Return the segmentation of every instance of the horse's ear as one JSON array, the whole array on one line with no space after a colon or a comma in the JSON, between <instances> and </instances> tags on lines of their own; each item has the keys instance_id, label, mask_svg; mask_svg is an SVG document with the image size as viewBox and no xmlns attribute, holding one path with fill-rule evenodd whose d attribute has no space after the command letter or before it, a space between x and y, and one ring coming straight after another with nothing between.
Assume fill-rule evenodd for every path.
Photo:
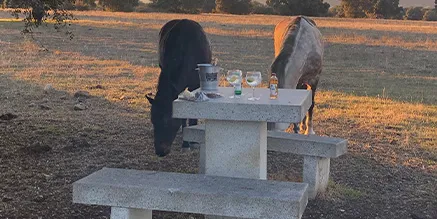
<instances>
[{"instance_id":1,"label":"horse's ear","mask_svg":"<svg viewBox=\"0 0 437 219\"><path fill-rule=\"evenodd\" d=\"M146 93L146 97L149 102L149 103L153 105L154 101L155 100L151 97L152 93L148 93L147 95Z\"/></svg>"}]
</instances>

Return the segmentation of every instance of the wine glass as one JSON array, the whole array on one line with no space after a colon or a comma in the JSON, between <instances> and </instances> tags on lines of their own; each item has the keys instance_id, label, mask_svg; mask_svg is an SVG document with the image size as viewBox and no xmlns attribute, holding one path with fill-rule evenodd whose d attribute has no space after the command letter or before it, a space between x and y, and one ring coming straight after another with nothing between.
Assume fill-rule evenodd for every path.
<instances>
[{"instance_id":1,"label":"wine glass","mask_svg":"<svg viewBox=\"0 0 437 219\"><path fill-rule=\"evenodd\" d=\"M229 70L227 73L226 78L229 83L234 87L234 90L235 90L235 86L241 85L242 77L242 71L240 70ZM234 98L238 96L235 96L235 91L233 93L233 95L228 98Z\"/></svg>"},{"instance_id":2,"label":"wine glass","mask_svg":"<svg viewBox=\"0 0 437 219\"><path fill-rule=\"evenodd\" d=\"M254 90L255 92L255 87L261 83L262 79L261 72L247 72L246 77L247 78L245 78L248 85L252 87L253 92L252 93L252 97L249 97L248 100L253 101L259 100L260 99L259 97L255 97Z\"/></svg>"}]
</instances>

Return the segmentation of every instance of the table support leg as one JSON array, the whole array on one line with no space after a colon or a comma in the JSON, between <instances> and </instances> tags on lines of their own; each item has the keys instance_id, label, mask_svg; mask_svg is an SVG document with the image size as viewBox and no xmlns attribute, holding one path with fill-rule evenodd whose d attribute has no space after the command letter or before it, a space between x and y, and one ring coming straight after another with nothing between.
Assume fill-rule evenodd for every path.
<instances>
[{"instance_id":1,"label":"table support leg","mask_svg":"<svg viewBox=\"0 0 437 219\"><path fill-rule=\"evenodd\" d=\"M205 120L205 144L200 150L200 171L207 175L211 175L231 177L259 179L267 179L267 122L249 122L229 121ZM205 219L229 219L229 217L205 216Z\"/></svg>"},{"instance_id":2,"label":"table support leg","mask_svg":"<svg viewBox=\"0 0 437 219\"><path fill-rule=\"evenodd\" d=\"M327 188L329 180L330 166L330 158L317 157L311 156L304 156L303 177L303 182L308 184L308 199L314 199L317 195L325 192Z\"/></svg>"},{"instance_id":3,"label":"table support leg","mask_svg":"<svg viewBox=\"0 0 437 219\"><path fill-rule=\"evenodd\" d=\"M151 210L135 209L127 208L111 207L111 214L110 218L113 219L152 219L152 212Z\"/></svg>"}]
</instances>

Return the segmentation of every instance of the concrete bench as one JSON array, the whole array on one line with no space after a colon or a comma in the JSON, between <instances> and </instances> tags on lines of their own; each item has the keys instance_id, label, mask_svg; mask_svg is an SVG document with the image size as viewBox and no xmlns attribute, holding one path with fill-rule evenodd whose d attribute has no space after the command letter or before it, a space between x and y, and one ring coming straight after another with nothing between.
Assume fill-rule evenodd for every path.
<instances>
[{"instance_id":1,"label":"concrete bench","mask_svg":"<svg viewBox=\"0 0 437 219\"><path fill-rule=\"evenodd\" d=\"M308 190L308 198L313 199L319 194L325 192L328 184L330 168L330 158L336 158L346 153L347 149L347 140L338 138L325 137L312 135L304 135L281 132L273 131L268 131L267 138L267 150L295 154L304 156L303 177L303 181L309 185ZM183 131L183 140L191 142L204 143L205 139L205 125L197 125L195 126L185 127Z\"/></svg>"},{"instance_id":2,"label":"concrete bench","mask_svg":"<svg viewBox=\"0 0 437 219\"><path fill-rule=\"evenodd\" d=\"M210 176L199 174L187 174L119 169L105 168L73 183L73 202L78 203L92 205L111 206L111 219L152 219L152 210L192 213L242 218L285 219L300 219L308 202L307 193L307 184L303 183L282 182L263 180Z\"/></svg>"}]
</instances>

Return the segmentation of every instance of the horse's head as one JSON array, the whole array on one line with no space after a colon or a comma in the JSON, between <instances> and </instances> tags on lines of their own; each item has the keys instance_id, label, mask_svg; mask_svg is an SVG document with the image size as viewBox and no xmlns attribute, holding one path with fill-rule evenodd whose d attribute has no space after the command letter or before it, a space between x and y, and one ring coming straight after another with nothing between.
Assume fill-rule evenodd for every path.
<instances>
[{"instance_id":1,"label":"horse's head","mask_svg":"<svg viewBox=\"0 0 437 219\"><path fill-rule=\"evenodd\" d=\"M182 123L181 119L172 118L172 100L170 97L168 100L165 98L157 98L153 99L149 93L146 97L151 105L151 120L153 125L154 133L154 145L156 154L161 157L165 156L170 153L172 144L180 127Z\"/></svg>"}]
</instances>

